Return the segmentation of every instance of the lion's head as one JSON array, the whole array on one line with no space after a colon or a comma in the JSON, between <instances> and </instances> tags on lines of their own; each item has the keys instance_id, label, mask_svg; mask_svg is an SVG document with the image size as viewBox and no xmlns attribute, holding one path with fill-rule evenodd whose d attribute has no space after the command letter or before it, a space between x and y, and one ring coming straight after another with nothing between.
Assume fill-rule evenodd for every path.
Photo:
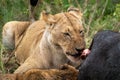
<instances>
[{"instance_id":1,"label":"lion's head","mask_svg":"<svg viewBox=\"0 0 120 80\"><path fill-rule=\"evenodd\" d=\"M41 14L41 18L39 19L42 19L46 21L47 25L47 33L48 41L49 43L54 45L55 49L56 48L62 49L64 54L72 61L75 62L79 60L80 58L80 56L82 52L85 48L84 33L84 29L83 27L81 17L82 19L82 14L79 9L75 8L69 8L67 12L64 13L60 13L55 15L51 15L44 12Z\"/></svg>"}]
</instances>

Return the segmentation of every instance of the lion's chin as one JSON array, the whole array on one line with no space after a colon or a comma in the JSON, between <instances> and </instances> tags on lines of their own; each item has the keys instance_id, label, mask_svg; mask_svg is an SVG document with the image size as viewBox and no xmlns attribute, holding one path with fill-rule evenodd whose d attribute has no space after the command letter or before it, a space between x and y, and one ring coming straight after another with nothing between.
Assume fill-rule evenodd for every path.
<instances>
[{"instance_id":1,"label":"lion's chin","mask_svg":"<svg viewBox=\"0 0 120 80\"><path fill-rule=\"evenodd\" d=\"M76 57L70 55L66 56L68 57L68 59L75 63L78 63L80 60L81 59L80 56Z\"/></svg>"}]
</instances>

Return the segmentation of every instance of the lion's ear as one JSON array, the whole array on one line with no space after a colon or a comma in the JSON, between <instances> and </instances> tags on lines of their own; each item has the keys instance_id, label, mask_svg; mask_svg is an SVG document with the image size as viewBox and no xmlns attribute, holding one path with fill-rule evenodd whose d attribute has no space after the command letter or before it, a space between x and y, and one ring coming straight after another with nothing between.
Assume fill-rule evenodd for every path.
<instances>
[{"instance_id":1,"label":"lion's ear","mask_svg":"<svg viewBox=\"0 0 120 80\"><path fill-rule=\"evenodd\" d=\"M49 24L55 23L56 21L54 18L54 16L44 11L41 13L40 20L43 20Z\"/></svg>"},{"instance_id":2,"label":"lion's ear","mask_svg":"<svg viewBox=\"0 0 120 80\"><path fill-rule=\"evenodd\" d=\"M73 7L69 7L67 11L68 12L81 19L83 14L81 12L78 8Z\"/></svg>"}]
</instances>

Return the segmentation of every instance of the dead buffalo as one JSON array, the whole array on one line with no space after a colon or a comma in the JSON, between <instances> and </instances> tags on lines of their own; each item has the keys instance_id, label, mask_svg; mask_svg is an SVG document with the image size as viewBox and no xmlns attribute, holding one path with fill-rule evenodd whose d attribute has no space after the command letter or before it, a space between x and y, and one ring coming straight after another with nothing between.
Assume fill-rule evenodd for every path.
<instances>
[{"instance_id":1,"label":"dead buffalo","mask_svg":"<svg viewBox=\"0 0 120 80\"><path fill-rule=\"evenodd\" d=\"M84 62L79 69L79 73L78 80L120 80L120 33L107 30L103 31L101 31L96 34L93 39L92 43L90 47L91 52L90 53Z\"/></svg>"}]
</instances>

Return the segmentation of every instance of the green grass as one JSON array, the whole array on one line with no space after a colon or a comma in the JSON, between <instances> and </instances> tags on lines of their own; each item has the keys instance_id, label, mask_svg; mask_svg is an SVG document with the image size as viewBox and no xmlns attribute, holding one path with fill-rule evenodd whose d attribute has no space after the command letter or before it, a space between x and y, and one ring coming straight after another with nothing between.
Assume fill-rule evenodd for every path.
<instances>
[{"instance_id":1,"label":"green grass","mask_svg":"<svg viewBox=\"0 0 120 80\"><path fill-rule=\"evenodd\" d=\"M3 54L2 54L4 50L4 48L1 43L0 41L0 71L3 73L5 73L4 63L2 62Z\"/></svg>"}]
</instances>

